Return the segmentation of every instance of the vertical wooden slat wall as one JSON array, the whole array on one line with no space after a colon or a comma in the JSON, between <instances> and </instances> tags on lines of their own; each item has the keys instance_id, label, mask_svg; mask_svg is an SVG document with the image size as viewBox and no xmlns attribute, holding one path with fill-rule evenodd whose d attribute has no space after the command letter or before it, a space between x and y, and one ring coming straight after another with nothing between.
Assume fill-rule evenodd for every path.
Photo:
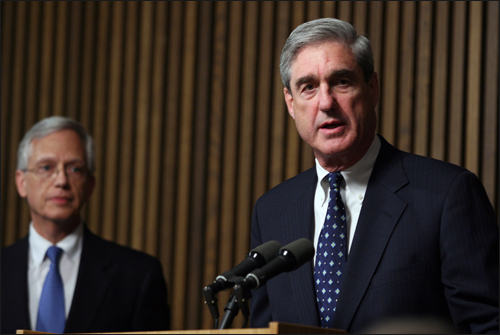
<instances>
[{"instance_id":1,"label":"vertical wooden slat wall","mask_svg":"<svg viewBox=\"0 0 500 335\"><path fill-rule=\"evenodd\" d=\"M336 17L351 22L371 39L381 86L378 131L399 148L464 166L479 175L498 214L499 208L499 91L498 2L367 2L361 1L231 2L1 2L1 246L11 245L27 233L29 218L27 206L17 195L14 182L17 146L24 132L37 121L49 115L66 115L80 120L96 139L97 187L83 214L90 229L105 238L157 256L162 262L169 287L173 329L212 328L211 317L203 303L202 288L219 274L240 262L249 250L251 213L255 200L270 188L314 165L312 150L300 140L285 107L278 67L280 51L289 33L302 22L321 17ZM222 314L229 292L219 294L219 308ZM242 319L237 317L233 326L241 326Z\"/></svg>"}]
</instances>

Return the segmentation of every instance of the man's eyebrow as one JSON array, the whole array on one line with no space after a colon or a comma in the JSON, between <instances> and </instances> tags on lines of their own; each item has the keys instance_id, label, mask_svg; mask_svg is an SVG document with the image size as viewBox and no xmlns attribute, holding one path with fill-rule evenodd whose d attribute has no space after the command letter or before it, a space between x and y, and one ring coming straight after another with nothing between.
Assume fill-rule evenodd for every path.
<instances>
[{"instance_id":1,"label":"man's eyebrow","mask_svg":"<svg viewBox=\"0 0 500 335\"><path fill-rule=\"evenodd\" d=\"M350 69L339 69L331 72L327 75L327 78L331 79L337 77L341 77L356 78L356 72ZM294 84L295 84L295 88L298 90L303 84L311 82L317 80L317 76L311 74L297 79Z\"/></svg>"},{"instance_id":2,"label":"man's eyebrow","mask_svg":"<svg viewBox=\"0 0 500 335\"><path fill-rule=\"evenodd\" d=\"M303 77L299 78L295 81L295 87L297 90L305 83L311 82L312 81L317 80L317 77L311 74L312 75L307 75Z\"/></svg>"}]
</instances>

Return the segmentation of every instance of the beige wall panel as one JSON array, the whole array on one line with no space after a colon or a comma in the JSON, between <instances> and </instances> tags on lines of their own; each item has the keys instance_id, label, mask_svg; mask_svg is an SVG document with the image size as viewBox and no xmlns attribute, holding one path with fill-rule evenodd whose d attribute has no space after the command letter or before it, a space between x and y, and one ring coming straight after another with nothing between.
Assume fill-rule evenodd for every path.
<instances>
[{"instance_id":1,"label":"beige wall panel","mask_svg":"<svg viewBox=\"0 0 500 335\"><path fill-rule=\"evenodd\" d=\"M211 85L207 85L211 79L211 69L212 60L210 56L213 43L212 25L214 19L213 15L202 15L198 22L197 72L195 105L194 107L195 119L193 139L194 151L193 161L194 171L192 181L193 197L189 239L189 274L190 284L194 287L202 287L216 276L217 248L218 243L217 236L219 231L216 219L210 222L216 225L212 228L208 226L207 215L206 211L208 198L206 194L207 184L207 167L208 147L207 140L209 132ZM200 304L192 304L188 310L186 321L187 325L199 324L204 307ZM214 3L210 2L201 2L198 11L205 13L213 13ZM197 290L187 290L187 301L200 301L200 289ZM212 271L209 275L205 275L205 269Z\"/></svg>"},{"instance_id":2,"label":"beige wall panel","mask_svg":"<svg viewBox=\"0 0 500 335\"><path fill-rule=\"evenodd\" d=\"M285 180L297 175L301 170L301 161L300 150L302 141L297 132L294 120L288 113L288 110L285 104L286 122L286 144ZM289 31L293 29L305 21L304 17L305 5L304 1L297 1L293 2L290 14L291 24ZM335 3L330 1L326 2L324 11L327 12L333 11L327 7ZM281 98L284 102L284 95L283 90L278 90L281 94Z\"/></svg>"},{"instance_id":3,"label":"beige wall panel","mask_svg":"<svg viewBox=\"0 0 500 335\"><path fill-rule=\"evenodd\" d=\"M353 15L353 19L351 23L355 26L359 34L366 34L367 32L367 19L368 15L367 11L368 7L368 2L366 1L355 1L353 4L354 9L352 15Z\"/></svg>"},{"instance_id":4,"label":"beige wall panel","mask_svg":"<svg viewBox=\"0 0 500 335\"><path fill-rule=\"evenodd\" d=\"M379 118L381 133L390 143L395 143L396 117L396 113L397 77L397 70L399 46L399 31L398 27L400 23L399 15L400 7L400 2L390 2L386 4L385 12L385 16L391 18L387 23L385 30L383 42L384 44L383 55L384 53L382 68L379 79L381 92L380 111Z\"/></svg>"},{"instance_id":5,"label":"beige wall panel","mask_svg":"<svg viewBox=\"0 0 500 335\"><path fill-rule=\"evenodd\" d=\"M61 115L65 115L65 107L64 102L67 88L66 81L68 57L66 55L68 48L68 28L69 12L71 4L70 2L60 1L62 2L57 2L55 24L54 53L53 57L54 67L53 96L53 101L50 107L51 111L50 114Z\"/></svg>"},{"instance_id":6,"label":"beige wall panel","mask_svg":"<svg viewBox=\"0 0 500 335\"><path fill-rule=\"evenodd\" d=\"M274 88L282 86L282 82L279 70L279 56L282 48L289 34L289 23L291 3L287 2L277 2L276 7L275 32L275 38L273 54L273 62L272 71L273 75L272 90L273 94L272 98L271 115L270 161L269 172L269 186L272 187L277 185L284 180L285 162L286 162L285 151L286 130L287 120L289 118L283 96L283 91Z\"/></svg>"},{"instance_id":7,"label":"beige wall panel","mask_svg":"<svg viewBox=\"0 0 500 335\"><path fill-rule=\"evenodd\" d=\"M159 182L163 174L161 161L163 145L163 128L165 97L163 93L165 88L164 81L165 70L167 66L165 60L166 58L167 30L168 23L165 17L168 13L168 3L164 2L157 2L153 11L154 19L153 43L151 76L152 76L150 97L151 101L151 115L150 126L151 130L148 149L147 178L148 186L145 224L147 225L147 232L145 244L146 251L151 254L158 254L160 237L158 234L160 225L159 216L163 205L161 202L161 185Z\"/></svg>"},{"instance_id":8,"label":"beige wall panel","mask_svg":"<svg viewBox=\"0 0 500 335\"><path fill-rule=\"evenodd\" d=\"M398 103L397 107L398 117L396 133L397 139L395 143L401 150L410 151L412 150L414 128L414 113L413 113L415 102L415 83L414 78L415 56L416 35L417 27L415 26L416 16L416 9L417 3L413 1L402 2L402 12L401 33L400 38L401 44L400 63L401 67L398 79L399 85Z\"/></svg>"},{"instance_id":9,"label":"beige wall panel","mask_svg":"<svg viewBox=\"0 0 500 335\"><path fill-rule=\"evenodd\" d=\"M116 240L122 244L129 245L131 240L130 231L130 220L132 213L131 202L134 190L132 189L134 174L133 168L134 158L134 127L136 115L136 98L135 91L137 76L135 69L135 65L137 61L138 25L138 19L137 14L138 6L136 2L124 2L125 6L125 20L123 61L122 86L122 99L120 113L119 161L116 168L119 172L117 197L118 203L116 225Z\"/></svg>"},{"instance_id":10,"label":"beige wall panel","mask_svg":"<svg viewBox=\"0 0 500 335\"><path fill-rule=\"evenodd\" d=\"M307 11L307 21L310 20L316 19L322 17L321 9L321 5L322 5L321 1L306 1L307 8L306 13ZM337 5L337 3L334 4Z\"/></svg>"},{"instance_id":11,"label":"beige wall panel","mask_svg":"<svg viewBox=\"0 0 500 335\"><path fill-rule=\"evenodd\" d=\"M464 144L465 140L463 136L464 114L464 93L465 87L464 76L465 72L466 30L466 19L467 3L462 1L453 2L452 14L451 43L451 70L449 83L450 87L450 113L448 143L449 143L447 156L449 162L459 165L463 165L464 153Z\"/></svg>"},{"instance_id":12,"label":"beige wall panel","mask_svg":"<svg viewBox=\"0 0 500 335\"><path fill-rule=\"evenodd\" d=\"M162 167L163 174L162 179L162 192L161 196L162 202L162 209L159 222L161 231L161 235L160 252L159 256L164 266L164 271L169 284L169 296L171 302L174 290L172 288L172 280L175 266L174 257L176 245L175 243L176 239L175 233L177 226L176 217L177 219L177 201L178 146L180 111L180 85L182 78L181 66L168 66L166 76L164 92L166 99L165 107L164 132L163 136L164 142L164 151L162 155L163 162ZM181 2L173 2L169 8L168 15L169 21L168 28L166 64L181 64L182 54L183 29L182 29L184 18L184 4Z\"/></svg>"},{"instance_id":13,"label":"beige wall panel","mask_svg":"<svg viewBox=\"0 0 500 335\"><path fill-rule=\"evenodd\" d=\"M270 110L272 94L272 78L274 61L271 56L274 44L273 37L273 28L275 21L275 3L271 2L260 2L259 27L259 43L258 48L259 52L258 57L258 82L256 94L256 112L255 145L255 154L253 162L254 167L253 178L254 176L253 191L256 197L263 194L268 188L269 158L269 140L270 116L273 110Z\"/></svg>"},{"instance_id":14,"label":"beige wall panel","mask_svg":"<svg viewBox=\"0 0 500 335\"><path fill-rule=\"evenodd\" d=\"M433 55L431 60L432 64L432 101L430 121L431 122L430 143L430 156L441 160L445 160L446 140L447 127L446 118L448 114L447 106L448 58L449 12L449 3L445 1L435 3L436 11L434 16L435 36L433 40Z\"/></svg>"},{"instance_id":15,"label":"beige wall panel","mask_svg":"<svg viewBox=\"0 0 500 335\"><path fill-rule=\"evenodd\" d=\"M12 65L12 69L9 69L11 77L8 83L10 96L5 99L9 102L6 107L9 114L9 122L15 126L5 132L10 135L7 141L9 146L8 151L12 156L16 158L17 146L24 133L24 127L20 126L24 117L22 108L23 102L23 78L25 67L22 62L24 58L25 48L25 44L17 42L23 40L25 33L27 9L27 5L23 4L12 11L11 15L15 18L12 23L13 38L11 47L13 53L11 57ZM9 182L2 182L2 188L7 190L6 208L10 208L12 210L7 212L7 222L13 222L14 225L7 226L3 233L9 240L15 240L19 238L19 231L22 224L19 219L19 213L21 202L18 197L14 179L17 161L8 159L7 162L2 161L2 169L4 168L11 174L7 176ZM4 121L4 116L1 120Z\"/></svg>"},{"instance_id":16,"label":"beige wall panel","mask_svg":"<svg viewBox=\"0 0 500 335\"><path fill-rule=\"evenodd\" d=\"M500 175L500 150L499 146L500 142L499 127L499 100L498 96L499 88L499 16L499 2L489 2L485 5L487 13L487 22L485 46L487 49L485 57L484 68L485 68L483 82L484 91L482 92L484 104L481 110L485 113L482 123L480 144L482 148L481 156L482 158L482 164L480 174L487 192L490 199L498 199L496 204L498 207ZM498 213L500 208L496 207Z\"/></svg>"},{"instance_id":17,"label":"beige wall panel","mask_svg":"<svg viewBox=\"0 0 500 335\"><path fill-rule=\"evenodd\" d=\"M383 42L384 38L383 33L383 24L382 24L384 20L383 15L384 10L383 6L383 2L377 1L369 1L369 22L367 36L371 42L372 50L374 57L374 70L378 73L379 83L381 86L382 72L382 64ZM381 103L380 101L376 108L377 115L378 117L377 130L380 134L381 130L381 118L380 107Z\"/></svg>"},{"instance_id":18,"label":"beige wall panel","mask_svg":"<svg viewBox=\"0 0 500 335\"><path fill-rule=\"evenodd\" d=\"M124 59L123 55L124 37L123 32L125 21L125 4L116 2L112 4L113 20L110 29L111 42L110 47L110 58L114 60L110 63L109 72L109 80L107 110L106 138L105 142L106 152L101 169L105 171L106 176L100 183L103 188L103 198L107 202L103 209L102 220L101 224L103 237L110 240L116 239L118 195L119 189L118 179L120 166L119 161L120 148L122 144L120 141L120 127L122 119L121 102L121 95L123 75L122 67Z\"/></svg>"},{"instance_id":19,"label":"beige wall panel","mask_svg":"<svg viewBox=\"0 0 500 335\"><path fill-rule=\"evenodd\" d=\"M191 197L191 182L192 162L191 158L192 152L192 146L193 96L195 77L196 43L196 16L198 3L194 2L187 2L184 16L185 28L185 33L183 43L183 54L184 56L182 70L182 91L180 100L179 139L179 160L178 183L179 190L176 209L177 213L175 240L174 264L175 270L173 280L170 284L174 286L172 300L176 307L172 311L172 327L175 329L181 329L186 327L184 322L187 307L186 303L185 294L187 287L186 279L188 262L187 257L188 249L189 219L191 211L190 201Z\"/></svg>"},{"instance_id":20,"label":"beige wall panel","mask_svg":"<svg viewBox=\"0 0 500 335\"><path fill-rule=\"evenodd\" d=\"M102 162L106 153L106 148L100 143L105 143L104 127L107 119L107 105L106 101L108 97L107 90L107 71L109 67L108 60L108 38L111 16L111 2L106 2L98 7L96 27L97 25L94 55L95 77L93 78L91 91L92 96L91 113L92 117L89 121L88 129L92 134L96 144L95 156L96 162ZM90 229L97 233L101 233L102 208L103 210L103 182L106 178L107 171L99 168L96 172L97 183L89 203L90 209L87 223Z\"/></svg>"},{"instance_id":21,"label":"beige wall panel","mask_svg":"<svg viewBox=\"0 0 500 335\"><path fill-rule=\"evenodd\" d=\"M237 227L236 245L235 246L236 258L235 265L249 251L250 243L249 229L253 205L256 199L252 192L252 186L253 180L252 176L253 166L252 167L254 145L253 140L256 125L254 121L256 103L255 99L256 87L258 82L254 75L256 68L256 61L258 57L257 47L258 39L257 31L253 28L257 25L258 13L258 2L246 2L244 10L246 17L244 21L243 30L242 72L240 117L239 130L237 194L237 212L235 216L235 223ZM205 283L207 284L214 278L212 277Z\"/></svg>"},{"instance_id":22,"label":"beige wall panel","mask_svg":"<svg viewBox=\"0 0 500 335\"><path fill-rule=\"evenodd\" d=\"M479 143L481 96L481 77L482 55L482 41L483 33L482 29L483 19L483 2L470 2L469 15L469 29L467 65L467 70L466 117L466 130L465 134L466 139L465 156L465 167L478 175L479 169Z\"/></svg>"},{"instance_id":23,"label":"beige wall panel","mask_svg":"<svg viewBox=\"0 0 500 335\"><path fill-rule=\"evenodd\" d=\"M67 34L68 42L66 51L67 53L67 67L65 75L66 79L65 83L66 87L66 91L64 99L64 113L70 117L78 118L78 106L81 99L80 83L76 78L80 77L81 73L82 56L83 48L82 44L83 24L83 13L84 3L80 1L70 2L68 17L69 22L68 23ZM112 57L112 59L116 59L116 63L119 63L119 58ZM117 10L115 4L113 11ZM111 66L115 66L113 61Z\"/></svg>"},{"instance_id":24,"label":"beige wall panel","mask_svg":"<svg viewBox=\"0 0 500 335\"><path fill-rule=\"evenodd\" d=\"M132 247L139 249L143 249L145 235L150 227L151 223L145 222L147 210L147 207L153 203L147 202L148 190L148 169L148 154L150 149L149 136L151 132L151 82L153 34L154 2L147 1L141 6L140 17L138 53L138 77L136 117L135 130L135 147L137 148L134 160L134 173L132 209Z\"/></svg>"},{"instance_id":25,"label":"beige wall panel","mask_svg":"<svg viewBox=\"0 0 500 335\"><path fill-rule=\"evenodd\" d=\"M415 131L415 141L413 146L415 153L422 155L428 155L429 139L430 90L431 60L431 45L433 3L428 1L418 2L419 18L417 28L418 33L417 40L415 84L415 115L414 119Z\"/></svg>"},{"instance_id":26,"label":"beige wall panel","mask_svg":"<svg viewBox=\"0 0 500 335\"><path fill-rule=\"evenodd\" d=\"M57 2L48 1L43 3L42 12L43 17L41 21L41 50L39 86L39 111L40 119L54 114L53 111L52 100L53 96L51 90L53 88L54 68L54 44L55 34L56 10Z\"/></svg>"}]
</instances>

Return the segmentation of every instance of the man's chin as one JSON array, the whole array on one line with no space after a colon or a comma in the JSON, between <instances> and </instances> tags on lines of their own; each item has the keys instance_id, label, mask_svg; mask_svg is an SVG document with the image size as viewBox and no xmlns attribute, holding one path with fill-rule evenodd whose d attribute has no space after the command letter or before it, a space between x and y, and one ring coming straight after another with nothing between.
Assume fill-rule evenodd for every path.
<instances>
[{"instance_id":1,"label":"man's chin","mask_svg":"<svg viewBox=\"0 0 500 335\"><path fill-rule=\"evenodd\" d=\"M326 158L333 158L345 155L347 152L348 154L350 148L344 145L340 142L334 142L333 144L331 140L330 142L320 147L319 149L315 150L318 153L322 156Z\"/></svg>"},{"instance_id":2,"label":"man's chin","mask_svg":"<svg viewBox=\"0 0 500 335\"><path fill-rule=\"evenodd\" d=\"M45 219L52 222L61 227L63 227L73 225L80 222L80 216L73 211L61 211L63 212L53 213L45 216Z\"/></svg>"}]
</instances>

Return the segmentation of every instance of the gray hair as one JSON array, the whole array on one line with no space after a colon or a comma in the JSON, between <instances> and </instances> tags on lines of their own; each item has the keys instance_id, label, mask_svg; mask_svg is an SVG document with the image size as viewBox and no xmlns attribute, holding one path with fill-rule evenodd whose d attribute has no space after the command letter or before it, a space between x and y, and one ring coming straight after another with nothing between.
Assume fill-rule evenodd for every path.
<instances>
[{"instance_id":1,"label":"gray hair","mask_svg":"<svg viewBox=\"0 0 500 335\"><path fill-rule=\"evenodd\" d=\"M282 50L280 61L280 72L284 86L291 92L290 84L291 74L291 66L300 51L305 47L311 44L320 42L333 41L340 43L350 48L354 54L355 59L357 63L362 69L365 81L368 82L374 71L374 66L373 55L369 39L363 35L358 35L354 27L350 24L344 21L332 18L322 18L303 23L296 28L289 36Z\"/></svg>"},{"instance_id":2,"label":"gray hair","mask_svg":"<svg viewBox=\"0 0 500 335\"><path fill-rule=\"evenodd\" d=\"M28 162L32 152L32 141L36 139L40 139L58 131L65 130L71 130L77 133L81 140L86 154L86 162L89 173L93 175L95 171L95 148L93 139L79 122L71 118L59 116L52 116L44 119L35 124L25 135L19 145L18 152L17 169L25 171L28 167Z\"/></svg>"}]
</instances>

